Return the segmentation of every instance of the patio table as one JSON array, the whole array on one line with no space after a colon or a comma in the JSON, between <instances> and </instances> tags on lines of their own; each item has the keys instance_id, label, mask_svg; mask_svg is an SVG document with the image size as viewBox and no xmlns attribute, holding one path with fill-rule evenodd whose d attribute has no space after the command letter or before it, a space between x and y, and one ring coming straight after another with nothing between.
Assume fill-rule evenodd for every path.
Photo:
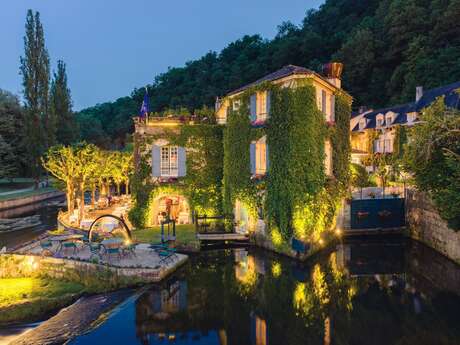
<instances>
[{"instance_id":1,"label":"patio table","mask_svg":"<svg viewBox=\"0 0 460 345\"><path fill-rule=\"evenodd\" d=\"M80 241L84 237L83 235L75 234L72 234L68 235L58 235L50 237L49 238L50 241L53 242L58 242L58 247L56 251L56 253L59 253L61 251L63 242L72 241Z\"/></svg>"},{"instance_id":2,"label":"patio table","mask_svg":"<svg viewBox=\"0 0 460 345\"><path fill-rule=\"evenodd\" d=\"M120 238L109 238L111 239L106 239L101 242L101 243L104 247L108 247L112 248L115 247L120 247L124 242L124 240Z\"/></svg>"},{"instance_id":3,"label":"patio table","mask_svg":"<svg viewBox=\"0 0 460 345\"><path fill-rule=\"evenodd\" d=\"M88 229L91 225L93 222L94 221L89 219L85 219L80 222L80 227L86 229Z\"/></svg>"}]
</instances>

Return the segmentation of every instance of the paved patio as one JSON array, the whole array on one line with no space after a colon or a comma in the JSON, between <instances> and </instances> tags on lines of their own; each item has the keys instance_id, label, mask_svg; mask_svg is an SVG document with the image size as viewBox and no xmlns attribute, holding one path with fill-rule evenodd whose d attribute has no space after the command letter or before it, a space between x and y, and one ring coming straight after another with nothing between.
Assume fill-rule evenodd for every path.
<instances>
[{"instance_id":1,"label":"paved patio","mask_svg":"<svg viewBox=\"0 0 460 345\"><path fill-rule=\"evenodd\" d=\"M92 263L107 264L114 267L127 268L137 268L170 269L187 259L187 255L176 253L172 253L168 256L161 256L158 251L151 249L148 244L137 244L132 251L121 248L119 253L109 254L102 247L100 252L96 254L91 252L89 244L85 243L77 243L76 249L72 248L63 248L59 249L59 242L52 241L52 247L45 249L42 248L40 242L47 241L52 237L48 237L38 241L34 242L23 248L18 249L15 253L28 255L51 256L57 258L91 262Z\"/></svg>"}]
</instances>

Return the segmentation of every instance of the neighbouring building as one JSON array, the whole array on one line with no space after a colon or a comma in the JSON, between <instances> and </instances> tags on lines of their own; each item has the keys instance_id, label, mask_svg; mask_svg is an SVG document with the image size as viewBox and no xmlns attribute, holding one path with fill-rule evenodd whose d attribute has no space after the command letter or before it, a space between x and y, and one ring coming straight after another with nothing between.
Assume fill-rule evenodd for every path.
<instances>
[{"instance_id":1,"label":"neighbouring building","mask_svg":"<svg viewBox=\"0 0 460 345\"><path fill-rule=\"evenodd\" d=\"M445 104L447 107L460 109L460 99L459 95L460 85L460 81L455 83L432 89L424 92L422 87L416 87L416 93L415 102L395 106L376 110L363 108L353 114L350 120L351 142L352 151L351 156L351 162L366 166L369 171L373 169L369 162L368 157L375 153L394 153L396 144L395 140L398 126L405 126L409 127L415 125L419 121L418 116L422 110L430 105L439 97L443 96Z\"/></svg>"}]
</instances>

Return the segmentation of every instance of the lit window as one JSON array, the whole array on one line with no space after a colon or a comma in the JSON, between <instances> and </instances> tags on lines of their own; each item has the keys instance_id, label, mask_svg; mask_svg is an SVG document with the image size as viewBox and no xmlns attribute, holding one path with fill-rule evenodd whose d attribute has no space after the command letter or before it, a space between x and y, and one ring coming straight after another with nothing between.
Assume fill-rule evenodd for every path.
<instances>
[{"instance_id":1,"label":"lit window","mask_svg":"<svg viewBox=\"0 0 460 345\"><path fill-rule=\"evenodd\" d=\"M238 111L240 107L241 102L239 101L241 100L234 100L233 103L233 109L234 111Z\"/></svg>"},{"instance_id":2,"label":"lit window","mask_svg":"<svg viewBox=\"0 0 460 345\"><path fill-rule=\"evenodd\" d=\"M376 118L376 127L382 127L384 122L384 119L383 115L378 115Z\"/></svg>"},{"instance_id":3,"label":"lit window","mask_svg":"<svg viewBox=\"0 0 460 345\"><path fill-rule=\"evenodd\" d=\"M366 122L366 118L365 120L364 118L360 120L359 123L359 129L361 130L365 128L367 120Z\"/></svg>"},{"instance_id":4,"label":"lit window","mask_svg":"<svg viewBox=\"0 0 460 345\"><path fill-rule=\"evenodd\" d=\"M266 173L267 167L267 149L266 145L265 138L263 138L256 142L256 174L264 175Z\"/></svg>"},{"instance_id":5,"label":"lit window","mask_svg":"<svg viewBox=\"0 0 460 345\"><path fill-rule=\"evenodd\" d=\"M257 110L256 112L257 116L257 120L265 120L267 117L267 92L265 91L263 92L258 92L256 95L256 104Z\"/></svg>"},{"instance_id":6,"label":"lit window","mask_svg":"<svg viewBox=\"0 0 460 345\"><path fill-rule=\"evenodd\" d=\"M161 149L161 164L160 162L161 175L166 177L171 176L178 176L178 148L174 146L173 147L169 146L162 146Z\"/></svg>"}]
</instances>

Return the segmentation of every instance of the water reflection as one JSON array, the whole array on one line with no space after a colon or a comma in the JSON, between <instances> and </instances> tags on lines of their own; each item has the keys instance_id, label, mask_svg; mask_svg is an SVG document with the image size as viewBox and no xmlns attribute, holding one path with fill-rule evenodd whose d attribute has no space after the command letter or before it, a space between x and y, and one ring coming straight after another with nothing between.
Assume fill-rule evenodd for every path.
<instances>
[{"instance_id":1,"label":"water reflection","mask_svg":"<svg viewBox=\"0 0 460 345\"><path fill-rule=\"evenodd\" d=\"M306 265L262 251L242 249L207 253L192 259L190 264L166 283L151 288L130 305L124 306L117 315L110 318L97 329L75 340L76 344L110 343L151 344L249 344L253 345L284 344L460 344L460 331L457 326L457 312L460 305L460 271L456 265L426 248L400 239L395 241L342 243L335 250L318 257Z\"/></svg>"}]
</instances>

